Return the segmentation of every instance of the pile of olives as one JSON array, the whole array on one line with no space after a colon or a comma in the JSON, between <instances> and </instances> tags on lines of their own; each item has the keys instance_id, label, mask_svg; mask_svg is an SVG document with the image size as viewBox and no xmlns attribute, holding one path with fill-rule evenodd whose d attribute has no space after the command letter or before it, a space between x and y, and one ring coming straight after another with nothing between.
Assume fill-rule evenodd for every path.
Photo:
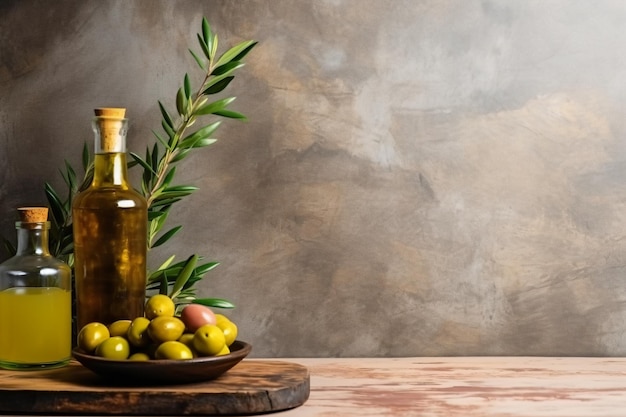
<instances>
[{"instance_id":1,"label":"pile of olives","mask_svg":"<svg viewBox=\"0 0 626 417\"><path fill-rule=\"evenodd\" d=\"M145 306L145 315L131 320L119 320L107 325L97 322L88 323L78 332L77 345L83 352L105 358L119 360L137 360L166 359L183 360L198 357L227 355L230 351L230 347L237 337L238 330L236 324L222 314L215 314L210 308L197 304L189 304L182 309L180 316L175 315L175 303L166 295L158 294L149 298Z\"/></svg>"}]
</instances>

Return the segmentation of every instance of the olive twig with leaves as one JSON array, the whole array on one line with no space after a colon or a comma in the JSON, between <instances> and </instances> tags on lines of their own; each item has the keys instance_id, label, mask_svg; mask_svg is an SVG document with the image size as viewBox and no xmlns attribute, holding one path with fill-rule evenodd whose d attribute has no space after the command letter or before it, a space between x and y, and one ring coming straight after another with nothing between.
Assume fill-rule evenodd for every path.
<instances>
[{"instance_id":1,"label":"olive twig with leaves","mask_svg":"<svg viewBox=\"0 0 626 417\"><path fill-rule=\"evenodd\" d=\"M166 136L153 131L157 141L151 149L147 147L144 159L136 153L130 153L135 163L143 167L141 190L148 203L149 236L148 243L150 248L158 247L169 240L181 230L183 226L176 226L160 234L173 204L196 191L197 187L186 185L173 185L172 181L176 172L176 163L180 162L193 150L211 145L217 140L211 137L222 122L217 121L200 127L193 132L189 132L190 127L200 120L201 116L212 115L241 120L247 119L242 114L228 109L228 105L234 101L236 97L228 97L213 101L208 100L209 96L222 92L234 78L235 71L244 66L242 59L256 46L256 41L244 41L233 47L218 57L218 36L211 29L206 19L202 20L202 33L197 35L202 55L189 50L199 67L204 73L204 79L193 94L189 75L185 73L182 86L178 89L176 97L176 108L178 115L175 119L160 101L158 102L162 118L161 125ZM158 289L161 294L168 294L178 304L193 302L215 307L232 308L232 304L226 300L214 298L196 298L193 285L219 263L213 262L196 265L202 259L196 255L192 255L186 261L170 265L174 260L174 255L165 261L158 269L149 275L147 288L152 291Z\"/></svg>"}]
</instances>

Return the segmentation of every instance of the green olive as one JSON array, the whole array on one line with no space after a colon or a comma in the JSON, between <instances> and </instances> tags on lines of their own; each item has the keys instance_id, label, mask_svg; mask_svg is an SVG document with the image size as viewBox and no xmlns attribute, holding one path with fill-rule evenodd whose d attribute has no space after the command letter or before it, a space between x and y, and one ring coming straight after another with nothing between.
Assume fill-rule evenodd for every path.
<instances>
[{"instance_id":1,"label":"green olive","mask_svg":"<svg viewBox=\"0 0 626 417\"><path fill-rule=\"evenodd\" d=\"M185 333L177 340L180 342L184 344L189 347L189 348L192 352L194 357L198 357L199 356L195 349L193 345L194 333Z\"/></svg>"},{"instance_id":2,"label":"green olive","mask_svg":"<svg viewBox=\"0 0 626 417\"><path fill-rule=\"evenodd\" d=\"M108 325L108 327L110 334L110 336L122 336L126 337L128 330L129 327L132 322L131 320L118 320Z\"/></svg>"},{"instance_id":3,"label":"green olive","mask_svg":"<svg viewBox=\"0 0 626 417\"><path fill-rule=\"evenodd\" d=\"M185 325L179 318L167 316L159 316L151 320L147 330L150 337L155 343L161 343L169 341L175 341L181 337L185 330Z\"/></svg>"},{"instance_id":4,"label":"green olive","mask_svg":"<svg viewBox=\"0 0 626 417\"><path fill-rule=\"evenodd\" d=\"M124 360L128 358L130 353L130 347L128 341L123 337L119 336L115 336L107 339L98 345L95 352L97 356L110 359L120 360Z\"/></svg>"},{"instance_id":5,"label":"green olive","mask_svg":"<svg viewBox=\"0 0 626 417\"><path fill-rule=\"evenodd\" d=\"M178 339L178 341L188 346L191 346L193 342L194 333L190 333L186 332Z\"/></svg>"},{"instance_id":6,"label":"green olive","mask_svg":"<svg viewBox=\"0 0 626 417\"><path fill-rule=\"evenodd\" d=\"M214 356L220 353L226 345L226 340L223 331L218 326L206 324L208 325L201 326L194 334L193 346L198 353L204 356Z\"/></svg>"},{"instance_id":7,"label":"green olive","mask_svg":"<svg viewBox=\"0 0 626 417\"><path fill-rule=\"evenodd\" d=\"M144 317L139 317L132 320L126 335L128 340L132 346L141 348L142 347L146 347L151 341L148 335L147 329L151 321Z\"/></svg>"},{"instance_id":8,"label":"green olive","mask_svg":"<svg viewBox=\"0 0 626 417\"><path fill-rule=\"evenodd\" d=\"M235 323L229 320L224 321L220 321L216 324L223 332L225 337L226 345L229 346L235 341L238 334L238 329Z\"/></svg>"},{"instance_id":9,"label":"green olive","mask_svg":"<svg viewBox=\"0 0 626 417\"><path fill-rule=\"evenodd\" d=\"M167 341L160 344L155 353L155 359L167 359L182 360L189 359L193 358L193 354L190 348L186 345L178 341Z\"/></svg>"},{"instance_id":10,"label":"green olive","mask_svg":"<svg viewBox=\"0 0 626 417\"><path fill-rule=\"evenodd\" d=\"M96 347L102 342L110 337L109 329L103 324L98 322L93 322L84 326L79 332L77 339L77 346L86 353L91 354L95 351Z\"/></svg>"},{"instance_id":11,"label":"green olive","mask_svg":"<svg viewBox=\"0 0 626 417\"><path fill-rule=\"evenodd\" d=\"M143 352L137 352L133 354L127 359L131 360L136 361L146 361L150 360L150 356L147 353Z\"/></svg>"},{"instance_id":12,"label":"green olive","mask_svg":"<svg viewBox=\"0 0 626 417\"><path fill-rule=\"evenodd\" d=\"M159 316L174 316L175 311L176 307L172 299L166 295L162 294L157 294L150 297L146 303L145 308L145 316L149 319L153 319Z\"/></svg>"},{"instance_id":13,"label":"green olive","mask_svg":"<svg viewBox=\"0 0 626 417\"><path fill-rule=\"evenodd\" d=\"M226 355L231 353L228 345L225 345L222 350L218 353L217 354L216 356L221 356Z\"/></svg>"}]
</instances>

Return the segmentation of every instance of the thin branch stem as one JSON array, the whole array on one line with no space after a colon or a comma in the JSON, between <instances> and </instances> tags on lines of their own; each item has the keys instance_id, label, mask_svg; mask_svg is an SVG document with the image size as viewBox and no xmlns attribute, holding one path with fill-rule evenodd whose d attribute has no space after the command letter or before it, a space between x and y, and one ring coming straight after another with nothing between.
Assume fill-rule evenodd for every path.
<instances>
[{"instance_id":1,"label":"thin branch stem","mask_svg":"<svg viewBox=\"0 0 626 417\"><path fill-rule=\"evenodd\" d=\"M175 133L175 137L173 149L167 148L159 164L156 180L154 184L146 196L148 207L150 207L154 200L155 193L160 189L173 159L178 155L179 151L177 147L179 140L183 137L185 132L190 125L194 113L198 104L203 97L202 91L203 92L206 84L210 77L214 69L213 57L209 57L208 67L204 79L195 95L195 98L192 102L190 113L181 116L180 124Z\"/></svg>"}]
</instances>

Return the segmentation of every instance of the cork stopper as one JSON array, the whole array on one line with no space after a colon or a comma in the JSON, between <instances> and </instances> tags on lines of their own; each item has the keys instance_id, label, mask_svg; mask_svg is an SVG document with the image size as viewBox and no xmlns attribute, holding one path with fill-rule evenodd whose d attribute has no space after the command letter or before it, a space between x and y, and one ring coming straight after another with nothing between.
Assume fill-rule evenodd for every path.
<instances>
[{"instance_id":1,"label":"cork stopper","mask_svg":"<svg viewBox=\"0 0 626 417\"><path fill-rule=\"evenodd\" d=\"M18 209L20 221L24 223L42 223L47 221L48 217L48 207L22 207Z\"/></svg>"},{"instance_id":2,"label":"cork stopper","mask_svg":"<svg viewBox=\"0 0 626 417\"><path fill-rule=\"evenodd\" d=\"M125 113L126 109L124 108L95 108L94 111L95 115L99 117L108 117L118 119L122 119L125 117Z\"/></svg>"},{"instance_id":3,"label":"cork stopper","mask_svg":"<svg viewBox=\"0 0 626 417\"><path fill-rule=\"evenodd\" d=\"M94 112L96 116L94 127L100 133L100 143L99 150L104 153L125 152L125 147L126 121L125 116L126 108L95 108Z\"/></svg>"}]
</instances>

